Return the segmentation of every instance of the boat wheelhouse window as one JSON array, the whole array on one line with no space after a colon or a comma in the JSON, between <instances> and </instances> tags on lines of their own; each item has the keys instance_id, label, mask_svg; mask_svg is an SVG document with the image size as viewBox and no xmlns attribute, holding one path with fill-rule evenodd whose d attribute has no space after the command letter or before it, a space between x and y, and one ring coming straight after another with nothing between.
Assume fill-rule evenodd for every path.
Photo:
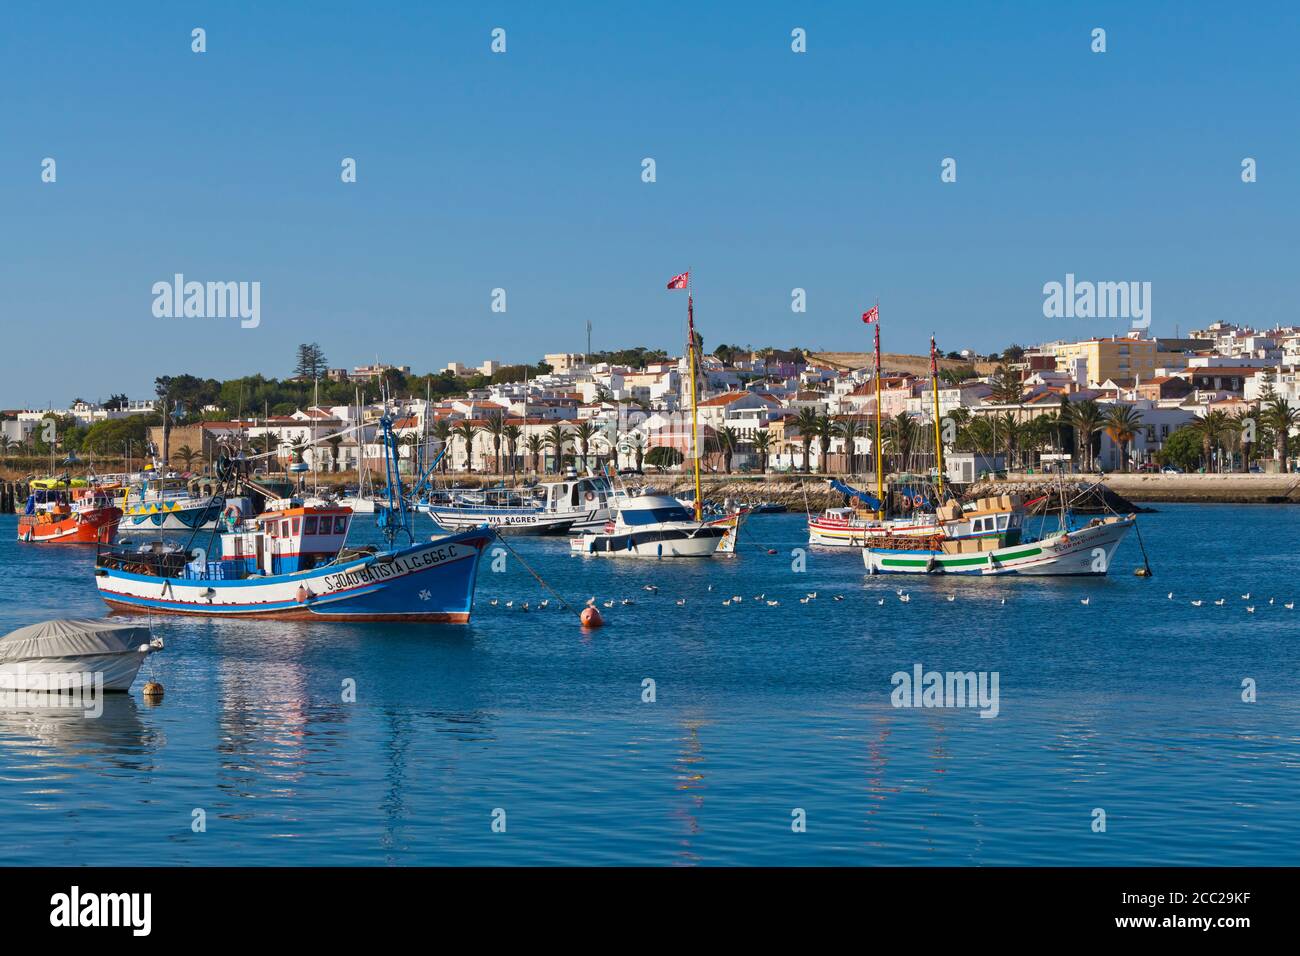
<instances>
[{"instance_id":1,"label":"boat wheelhouse window","mask_svg":"<svg viewBox=\"0 0 1300 956\"><path fill-rule=\"evenodd\" d=\"M998 520L998 526L1000 530L1004 530L1007 528L1008 518L1009 516L1005 515L1001 515Z\"/></svg>"},{"instance_id":2,"label":"boat wheelhouse window","mask_svg":"<svg viewBox=\"0 0 1300 956\"><path fill-rule=\"evenodd\" d=\"M334 518L334 533L337 535L346 533L346 517L341 515Z\"/></svg>"},{"instance_id":3,"label":"boat wheelhouse window","mask_svg":"<svg viewBox=\"0 0 1300 956\"><path fill-rule=\"evenodd\" d=\"M665 507L649 509L623 510L622 515L623 521L630 526L672 521L693 521L693 515L685 507Z\"/></svg>"},{"instance_id":4,"label":"boat wheelhouse window","mask_svg":"<svg viewBox=\"0 0 1300 956\"><path fill-rule=\"evenodd\" d=\"M313 535L317 533L317 518L314 516L309 516L304 519L304 534Z\"/></svg>"},{"instance_id":5,"label":"boat wheelhouse window","mask_svg":"<svg viewBox=\"0 0 1300 956\"><path fill-rule=\"evenodd\" d=\"M280 535L284 537L288 537L290 533L289 528L289 521L286 519L281 522L280 529Z\"/></svg>"},{"instance_id":6,"label":"boat wheelhouse window","mask_svg":"<svg viewBox=\"0 0 1300 956\"><path fill-rule=\"evenodd\" d=\"M301 519L297 517L292 519L292 531L295 536L300 533L301 523Z\"/></svg>"}]
</instances>

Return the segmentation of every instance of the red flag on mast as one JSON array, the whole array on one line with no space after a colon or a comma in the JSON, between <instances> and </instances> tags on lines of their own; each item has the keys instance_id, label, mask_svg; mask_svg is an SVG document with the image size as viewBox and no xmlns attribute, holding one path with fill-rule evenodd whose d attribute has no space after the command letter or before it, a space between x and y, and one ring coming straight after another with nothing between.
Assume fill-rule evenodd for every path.
<instances>
[{"instance_id":1,"label":"red flag on mast","mask_svg":"<svg viewBox=\"0 0 1300 956\"><path fill-rule=\"evenodd\" d=\"M688 287L690 271L674 276L667 284L667 289L674 290L686 289Z\"/></svg>"},{"instance_id":2,"label":"red flag on mast","mask_svg":"<svg viewBox=\"0 0 1300 956\"><path fill-rule=\"evenodd\" d=\"M862 321L867 324L869 324L877 322L879 317L878 312L878 306L874 306L862 315Z\"/></svg>"},{"instance_id":3,"label":"red flag on mast","mask_svg":"<svg viewBox=\"0 0 1300 956\"><path fill-rule=\"evenodd\" d=\"M931 367L932 377L937 379L937 373L938 375L935 339L933 335L931 337L930 347Z\"/></svg>"}]
</instances>

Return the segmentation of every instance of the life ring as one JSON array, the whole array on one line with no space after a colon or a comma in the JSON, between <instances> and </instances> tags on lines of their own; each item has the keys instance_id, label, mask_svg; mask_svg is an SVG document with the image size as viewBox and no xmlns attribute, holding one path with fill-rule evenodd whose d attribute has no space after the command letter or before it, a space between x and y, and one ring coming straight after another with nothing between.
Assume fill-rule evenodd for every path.
<instances>
[{"instance_id":1,"label":"life ring","mask_svg":"<svg viewBox=\"0 0 1300 956\"><path fill-rule=\"evenodd\" d=\"M242 520L242 510L238 504L231 503L222 511L222 516L232 528Z\"/></svg>"},{"instance_id":2,"label":"life ring","mask_svg":"<svg viewBox=\"0 0 1300 956\"><path fill-rule=\"evenodd\" d=\"M921 507L924 503L924 499L922 495L918 494L914 496L913 502L916 507Z\"/></svg>"},{"instance_id":3,"label":"life ring","mask_svg":"<svg viewBox=\"0 0 1300 956\"><path fill-rule=\"evenodd\" d=\"M589 490L585 495L585 499L589 502L595 500L595 493Z\"/></svg>"}]
</instances>

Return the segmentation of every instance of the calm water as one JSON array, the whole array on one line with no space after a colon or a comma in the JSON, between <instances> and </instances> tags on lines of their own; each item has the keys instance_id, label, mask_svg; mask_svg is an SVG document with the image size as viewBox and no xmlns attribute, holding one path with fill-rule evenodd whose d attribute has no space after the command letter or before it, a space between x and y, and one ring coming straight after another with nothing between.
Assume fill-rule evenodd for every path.
<instances>
[{"instance_id":1,"label":"calm water","mask_svg":"<svg viewBox=\"0 0 1300 956\"><path fill-rule=\"evenodd\" d=\"M1103 581L866 579L857 552L810 552L805 573L793 573L790 551L804 541L801 515L755 517L741 556L704 562L661 563L570 558L562 541L514 539L523 557L571 601L631 597L635 604L606 611L609 627L586 634L563 612L491 608L490 599L538 602L545 594L512 557L501 574L482 568L474 624L462 627L325 625L164 620L155 627L168 646L145 667L132 695L111 700L100 719L0 711L0 863L121 864L1300 864L1300 612L1282 607L1300 594L1290 558L1300 537L1300 508L1168 506L1141 521L1157 577L1131 576L1141 557L1132 535L1119 549L1113 575ZM17 546L13 516L0 517L0 633L51 616L102 616L86 550ZM1000 715L983 720L975 709L894 709L890 676L919 662L927 669L999 672ZM150 677L166 684L165 701L147 707L138 689ZM1258 703L1241 702L1243 677L1257 681ZM792 809L806 810L807 832L791 832ZM1092 810L1106 810L1107 832L1092 833ZM207 812L207 832L191 832L193 809ZM656 702L641 702L643 678L656 681ZM506 833L491 832L493 809L506 811ZM357 702L343 703L342 682L356 680Z\"/></svg>"}]
</instances>

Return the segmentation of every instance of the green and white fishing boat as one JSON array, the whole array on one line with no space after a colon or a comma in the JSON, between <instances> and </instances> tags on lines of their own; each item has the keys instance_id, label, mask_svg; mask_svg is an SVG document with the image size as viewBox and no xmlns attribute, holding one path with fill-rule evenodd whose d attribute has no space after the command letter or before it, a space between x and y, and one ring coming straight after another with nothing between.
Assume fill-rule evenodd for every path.
<instances>
[{"instance_id":1,"label":"green and white fishing boat","mask_svg":"<svg viewBox=\"0 0 1300 956\"><path fill-rule=\"evenodd\" d=\"M869 573L961 574L980 575L1105 575L1109 570L1114 552L1136 520L1136 515L1095 517L1083 525L1067 530L1068 524L1063 515L1062 526L1056 533L1037 539L1024 533L1023 514L995 536L976 539L891 539L863 549L864 563Z\"/></svg>"}]
</instances>

